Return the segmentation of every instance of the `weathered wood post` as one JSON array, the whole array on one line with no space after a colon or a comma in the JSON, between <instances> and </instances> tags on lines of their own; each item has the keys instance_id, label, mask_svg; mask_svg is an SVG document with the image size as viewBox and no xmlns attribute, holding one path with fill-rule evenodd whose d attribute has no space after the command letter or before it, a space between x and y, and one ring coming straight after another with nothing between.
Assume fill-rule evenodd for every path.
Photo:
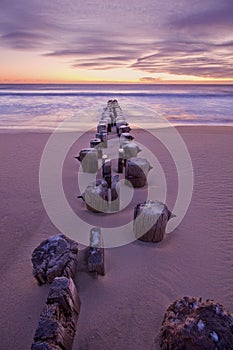
<instances>
[{"instance_id":1,"label":"weathered wood post","mask_svg":"<svg viewBox=\"0 0 233 350\"><path fill-rule=\"evenodd\" d=\"M161 202L149 200L145 202L137 205L134 210L134 217L133 228L136 238L142 241L147 242L158 242L163 240L165 233L167 223L172 216L171 212L168 209L166 205Z\"/></svg>"},{"instance_id":2,"label":"weathered wood post","mask_svg":"<svg viewBox=\"0 0 233 350\"><path fill-rule=\"evenodd\" d=\"M33 265L33 275L37 281L39 285L45 284L46 282L51 283L55 277L65 276L66 277L73 277L75 273L77 266L78 243L70 239L62 234L58 234L47 239L41 242L41 243L38 247L34 249L31 260Z\"/></svg>"},{"instance_id":3,"label":"weathered wood post","mask_svg":"<svg viewBox=\"0 0 233 350\"><path fill-rule=\"evenodd\" d=\"M103 159L102 157L103 163L102 167L102 172L104 180L107 182L108 186L108 188L111 188L111 179L112 175L111 164L111 160L109 159L108 158L103 160Z\"/></svg>"},{"instance_id":4,"label":"weathered wood post","mask_svg":"<svg viewBox=\"0 0 233 350\"><path fill-rule=\"evenodd\" d=\"M76 156L75 159L78 159L81 163L83 172L92 173L96 173L98 169L98 151L94 148L86 148L88 149L83 149L79 152L79 156Z\"/></svg>"},{"instance_id":5,"label":"weathered wood post","mask_svg":"<svg viewBox=\"0 0 233 350\"><path fill-rule=\"evenodd\" d=\"M114 114L112 108L110 108L109 111L109 115L111 119L111 127L114 126L114 118L115 120Z\"/></svg>"},{"instance_id":6,"label":"weathered wood post","mask_svg":"<svg viewBox=\"0 0 233 350\"><path fill-rule=\"evenodd\" d=\"M118 168L117 172L119 173L123 173L124 161L124 152L122 148L119 148L118 163Z\"/></svg>"},{"instance_id":7,"label":"weathered wood post","mask_svg":"<svg viewBox=\"0 0 233 350\"><path fill-rule=\"evenodd\" d=\"M146 185L148 172L150 171L151 167L149 163L146 159L140 158L131 158L126 161L125 175L125 179L129 181L130 181L133 186L133 187L137 188L142 187ZM126 180L126 183L127 185L127 181Z\"/></svg>"},{"instance_id":8,"label":"weathered wood post","mask_svg":"<svg viewBox=\"0 0 233 350\"><path fill-rule=\"evenodd\" d=\"M203 302L201 298L191 297L184 297L172 303L167 310L164 317L159 337L159 345L162 350L198 349L205 350L228 349L233 349L233 334L232 330L233 320L233 314L224 309L224 307L220 304L208 299Z\"/></svg>"},{"instance_id":9,"label":"weathered wood post","mask_svg":"<svg viewBox=\"0 0 233 350\"><path fill-rule=\"evenodd\" d=\"M124 125L124 126L128 126L128 125L127 121L123 119L118 119L117 117L116 122L116 127L117 135L120 136L119 131L120 133L120 127Z\"/></svg>"},{"instance_id":10,"label":"weathered wood post","mask_svg":"<svg viewBox=\"0 0 233 350\"><path fill-rule=\"evenodd\" d=\"M111 190L111 197L110 208L111 212L118 212L120 209L120 189L118 185L119 181L119 175L115 175L112 177Z\"/></svg>"},{"instance_id":11,"label":"weathered wood post","mask_svg":"<svg viewBox=\"0 0 233 350\"><path fill-rule=\"evenodd\" d=\"M106 132L107 132L107 123L105 121L101 121L97 126L97 133Z\"/></svg>"},{"instance_id":12,"label":"weathered wood post","mask_svg":"<svg viewBox=\"0 0 233 350\"><path fill-rule=\"evenodd\" d=\"M100 134L100 138L102 143L102 147L105 148L109 147L108 146L107 139L107 132L101 131Z\"/></svg>"},{"instance_id":13,"label":"weathered wood post","mask_svg":"<svg viewBox=\"0 0 233 350\"><path fill-rule=\"evenodd\" d=\"M126 143L129 141L135 140L134 139L134 138L131 134L127 132L128 133L121 133L120 140L120 147L121 147Z\"/></svg>"},{"instance_id":14,"label":"weathered wood post","mask_svg":"<svg viewBox=\"0 0 233 350\"><path fill-rule=\"evenodd\" d=\"M117 114L116 109L113 105L112 103L113 118L113 126L116 126L116 120Z\"/></svg>"},{"instance_id":15,"label":"weathered wood post","mask_svg":"<svg viewBox=\"0 0 233 350\"><path fill-rule=\"evenodd\" d=\"M91 229L90 234L90 245L88 251L88 256L87 260L88 266L88 271L91 272L96 272L96 273L101 275L105 275L104 258L104 253L103 242L100 228L96 227L95 227Z\"/></svg>"},{"instance_id":16,"label":"weathered wood post","mask_svg":"<svg viewBox=\"0 0 233 350\"><path fill-rule=\"evenodd\" d=\"M101 120L105 122L107 125L107 132L111 132L112 120L110 116L110 113L105 111L104 113L103 111L102 118Z\"/></svg>"},{"instance_id":17,"label":"weathered wood post","mask_svg":"<svg viewBox=\"0 0 233 350\"><path fill-rule=\"evenodd\" d=\"M72 279L64 277L57 277L53 282L50 289L45 306L40 316L38 327L35 332L34 341L31 347L32 350L54 349L59 350L71 350L76 330L79 313L81 304L77 290Z\"/></svg>"},{"instance_id":18,"label":"weathered wood post","mask_svg":"<svg viewBox=\"0 0 233 350\"><path fill-rule=\"evenodd\" d=\"M131 129L129 125L120 125L118 129L118 136L120 137L122 133L128 133L132 130Z\"/></svg>"},{"instance_id":19,"label":"weathered wood post","mask_svg":"<svg viewBox=\"0 0 233 350\"><path fill-rule=\"evenodd\" d=\"M108 155L104 154L103 153L102 160L102 166L103 166L105 162L108 158ZM103 169L103 168L102 167L102 169ZM103 175L103 174L102 173L102 175Z\"/></svg>"},{"instance_id":20,"label":"weathered wood post","mask_svg":"<svg viewBox=\"0 0 233 350\"><path fill-rule=\"evenodd\" d=\"M112 120L110 117L106 120L108 121L107 131L108 133L112 131Z\"/></svg>"},{"instance_id":21,"label":"weathered wood post","mask_svg":"<svg viewBox=\"0 0 233 350\"><path fill-rule=\"evenodd\" d=\"M138 153L142 151L141 150L137 144L133 141L128 141L123 143L122 147L124 151L124 159L126 160L128 159L137 157Z\"/></svg>"},{"instance_id":22,"label":"weathered wood post","mask_svg":"<svg viewBox=\"0 0 233 350\"><path fill-rule=\"evenodd\" d=\"M90 142L90 147L93 148L97 149L98 154L98 158L102 158L103 153L102 150L101 143L101 139L99 138L93 138L95 139L91 139Z\"/></svg>"},{"instance_id":23,"label":"weathered wood post","mask_svg":"<svg viewBox=\"0 0 233 350\"><path fill-rule=\"evenodd\" d=\"M93 212L107 212L108 210L108 202L109 198L108 193L108 185L106 181L99 179L101 180L96 180L96 181L89 184L84 192L81 196L78 196L78 198L82 198L85 202L87 209Z\"/></svg>"}]
</instances>

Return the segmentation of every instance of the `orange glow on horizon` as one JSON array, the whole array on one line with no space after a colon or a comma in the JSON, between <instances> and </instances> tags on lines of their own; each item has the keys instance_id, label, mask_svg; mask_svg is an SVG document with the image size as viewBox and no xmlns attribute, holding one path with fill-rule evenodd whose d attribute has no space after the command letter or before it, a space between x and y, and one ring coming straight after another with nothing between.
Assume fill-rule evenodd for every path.
<instances>
[{"instance_id":1,"label":"orange glow on horizon","mask_svg":"<svg viewBox=\"0 0 233 350\"><path fill-rule=\"evenodd\" d=\"M140 79L136 80L120 80L116 81L112 80L80 80L56 79L42 78L38 79L10 78L0 77L0 84L140 84L144 85L169 84L224 84L229 85L233 84L233 79L220 79L202 78L191 80L186 80L173 79L171 80L167 79L163 79L152 81L140 81Z\"/></svg>"},{"instance_id":2,"label":"orange glow on horizon","mask_svg":"<svg viewBox=\"0 0 233 350\"><path fill-rule=\"evenodd\" d=\"M138 70L127 68L118 68L106 70L80 69L70 67L69 62L57 60L53 60L49 57L38 56L37 52L27 52L17 51L17 60L15 60L15 53L9 49L4 51L1 57L1 64L0 83L3 84L74 84L233 84L233 78L227 78L223 79L217 78L182 75L174 75L167 73L151 74Z\"/></svg>"}]
</instances>

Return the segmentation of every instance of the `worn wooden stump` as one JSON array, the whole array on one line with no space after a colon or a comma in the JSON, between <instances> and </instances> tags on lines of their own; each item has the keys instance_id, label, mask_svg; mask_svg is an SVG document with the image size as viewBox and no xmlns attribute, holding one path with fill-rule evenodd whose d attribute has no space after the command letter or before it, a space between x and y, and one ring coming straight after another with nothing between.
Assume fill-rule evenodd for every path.
<instances>
[{"instance_id":1,"label":"worn wooden stump","mask_svg":"<svg viewBox=\"0 0 233 350\"><path fill-rule=\"evenodd\" d=\"M91 229L90 234L90 245L88 251L88 255L87 259L88 265L88 271L90 272L94 272L101 275L105 275L104 258L104 251L101 232L100 228L96 227L95 227Z\"/></svg>"},{"instance_id":2,"label":"worn wooden stump","mask_svg":"<svg viewBox=\"0 0 233 350\"><path fill-rule=\"evenodd\" d=\"M52 350L71 350L72 348L73 340L76 332L77 322L80 311L80 307L81 303L78 294L77 290L71 278L61 277L57 277L53 282L50 289L45 306L40 316L39 323L34 336L34 342L31 347L32 350L43 350L47 349Z\"/></svg>"},{"instance_id":3,"label":"worn wooden stump","mask_svg":"<svg viewBox=\"0 0 233 350\"><path fill-rule=\"evenodd\" d=\"M117 129L119 125L120 127L119 123L118 125L116 124L120 121L122 121L126 122L126 120L124 116L123 115L122 111L117 111L117 109L115 109L115 120L116 130L118 131Z\"/></svg>"},{"instance_id":4,"label":"worn wooden stump","mask_svg":"<svg viewBox=\"0 0 233 350\"><path fill-rule=\"evenodd\" d=\"M107 122L107 132L111 132L112 123L112 119L110 113L105 111L105 112L102 113L102 117L101 120L105 122L106 124Z\"/></svg>"},{"instance_id":5,"label":"worn wooden stump","mask_svg":"<svg viewBox=\"0 0 233 350\"><path fill-rule=\"evenodd\" d=\"M102 148L101 139L99 138L93 138L95 139L91 139L90 142L90 146L91 148L95 148L96 149L98 153L98 157L99 159L102 158L103 153Z\"/></svg>"},{"instance_id":6,"label":"worn wooden stump","mask_svg":"<svg viewBox=\"0 0 233 350\"><path fill-rule=\"evenodd\" d=\"M120 190L118 185L119 181L119 175L115 175L112 177L111 190L111 194L110 211L113 212L118 212L120 209Z\"/></svg>"},{"instance_id":7,"label":"worn wooden stump","mask_svg":"<svg viewBox=\"0 0 233 350\"><path fill-rule=\"evenodd\" d=\"M108 188L111 188L111 184L112 172L111 167L112 169L111 164L111 160L107 158L105 159L102 158L103 162L102 169L102 174L104 179L107 183L108 184Z\"/></svg>"},{"instance_id":8,"label":"worn wooden stump","mask_svg":"<svg viewBox=\"0 0 233 350\"><path fill-rule=\"evenodd\" d=\"M79 156L75 157L77 159L80 161L82 166L83 172L92 173L93 173L97 172L98 168L98 153L97 149L93 148L86 148L88 149L84 149L79 152Z\"/></svg>"},{"instance_id":9,"label":"worn wooden stump","mask_svg":"<svg viewBox=\"0 0 233 350\"><path fill-rule=\"evenodd\" d=\"M105 162L108 158L108 155L104 154L103 153L102 160L102 166L103 166ZM103 167L102 170L103 172Z\"/></svg>"},{"instance_id":10,"label":"worn wooden stump","mask_svg":"<svg viewBox=\"0 0 233 350\"><path fill-rule=\"evenodd\" d=\"M113 100L111 99L107 101L107 105L108 107L112 107L112 104Z\"/></svg>"},{"instance_id":11,"label":"worn wooden stump","mask_svg":"<svg viewBox=\"0 0 233 350\"><path fill-rule=\"evenodd\" d=\"M144 187L146 185L148 172L150 171L151 167L149 163L146 159L140 158L131 158L126 161L125 175L125 179L129 181L130 181L134 188ZM126 183L127 185L127 181L126 180Z\"/></svg>"},{"instance_id":12,"label":"worn wooden stump","mask_svg":"<svg viewBox=\"0 0 233 350\"><path fill-rule=\"evenodd\" d=\"M123 126L127 126L128 128L128 124L126 120L124 119L119 118L121 119L116 119L116 127L117 135L120 136L120 127Z\"/></svg>"},{"instance_id":13,"label":"worn wooden stump","mask_svg":"<svg viewBox=\"0 0 233 350\"><path fill-rule=\"evenodd\" d=\"M131 129L129 125L120 125L118 129L118 136L120 137L122 133L128 133L132 130Z\"/></svg>"},{"instance_id":14,"label":"worn wooden stump","mask_svg":"<svg viewBox=\"0 0 233 350\"><path fill-rule=\"evenodd\" d=\"M94 182L93 182L88 185L84 193L80 196L77 198L81 198L85 201L87 209L93 212L107 212L108 210L108 185L106 181L101 179Z\"/></svg>"},{"instance_id":15,"label":"worn wooden stump","mask_svg":"<svg viewBox=\"0 0 233 350\"><path fill-rule=\"evenodd\" d=\"M101 144L103 148L107 148L108 147L107 138L107 132L101 131L100 133L100 137L102 144Z\"/></svg>"},{"instance_id":16,"label":"worn wooden stump","mask_svg":"<svg viewBox=\"0 0 233 350\"><path fill-rule=\"evenodd\" d=\"M107 123L104 121L100 122L99 123L97 126L97 133L106 132L107 132Z\"/></svg>"},{"instance_id":17,"label":"worn wooden stump","mask_svg":"<svg viewBox=\"0 0 233 350\"><path fill-rule=\"evenodd\" d=\"M149 200L145 202L137 205L134 210L134 219L133 228L136 238L142 241L149 242L158 242L163 240L165 233L167 223L172 216L171 212L169 210L166 205L161 202Z\"/></svg>"},{"instance_id":18,"label":"worn wooden stump","mask_svg":"<svg viewBox=\"0 0 233 350\"><path fill-rule=\"evenodd\" d=\"M224 309L222 305L210 300L202 301L201 298L188 297L180 298L170 305L165 314L162 325L159 342L162 350L179 350L183 349L192 350L227 350L233 350L233 315Z\"/></svg>"},{"instance_id":19,"label":"worn wooden stump","mask_svg":"<svg viewBox=\"0 0 233 350\"><path fill-rule=\"evenodd\" d=\"M58 234L60 235L53 236L45 240L33 251L31 260L33 265L33 275L36 279L39 285L45 284L47 282L51 283L55 277L65 276L66 277L73 277L75 273L77 265L78 243L70 239L62 234Z\"/></svg>"},{"instance_id":20,"label":"worn wooden stump","mask_svg":"<svg viewBox=\"0 0 233 350\"><path fill-rule=\"evenodd\" d=\"M119 149L118 162L118 167L117 172L119 173L123 173L124 163L124 152L122 148Z\"/></svg>"},{"instance_id":21,"label":"worn wooden stump","mask_svg":"<svg viewBox=\"0 0 233 350\"><path fill-rule=\"evenodd\" d=\"M115 107L112 106L113 118L113 126L116 126L116 121L117 113Z\"/></svg>"},{"instance_id":22,"label":"worn wooden stump","mask_svg":"<svg viewBox=\"0 0 233 350\"><path fill-rule=\"evenodd\" d=\"M124 159L126 160L128 159L137 157L138 153L142 151L141 150L137 144L133 141L127 141L129 142L124 142L124 144L122 146L124 153Z\"/></svg>"},{"instance_id":23,"label":"worn wooden stump","mask_svg":"<svg viewBox=\"0 0 233 350\"><path fill-rule=\"evenodd\" d=\"M112 102L113 106L115 107L120 106L118 104L118 100L117 99L113 99Z\"/></svg>"},{"instance_id":24,"label":"worn wooden stump","mask_svg":"<svg viewBox=\"0 0 233 350\"><path fill-rule=\"evenodd\" d=\"M126 121L126 119L123 115L122 111L120 110L116 111L118 110L116 109L114 110L117 112L116 121L116 122L121 121Z\"/></svg>"},{"instance_id":25,"label":"worn wooden stump","mask_svg":"<svg viewBox=\"0 0 233 350\"><path fill-rule=\"evenodd\" d=\"M129 141L132 141L134 138L130 133L126 132L122 133L121 132L120 141L120 147L122 148L123 145Z\"/></svg>"},{"instance_id":26,"label":"worn wooden stump","mask_svg":"<svg viewBox=\"0 0 233 350\"><path fill-rule=\"evenodd\" d=\"M113 110L114 109L110 108L109 113L109 115L111 119L111 127L114 126L115 121L114 112L113 114Z\"/></svg>"}]
</instances>

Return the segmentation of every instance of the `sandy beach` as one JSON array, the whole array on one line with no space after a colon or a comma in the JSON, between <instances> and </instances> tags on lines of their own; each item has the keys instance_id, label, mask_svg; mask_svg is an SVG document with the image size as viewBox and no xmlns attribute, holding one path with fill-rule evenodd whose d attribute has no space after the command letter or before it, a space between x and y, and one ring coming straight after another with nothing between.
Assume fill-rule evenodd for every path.
<instances>
[{"instance_id":1,"label":"sandy beach","mask_svg":"<svg viewBox=\"0 0 233 350\"><path fill-rule=\"evenodd\" d=\"M224 305L229 311L233 312L233 273L232 268L233 234L233 203L232 199L233 187L232 177L233 171L232 153L233 145L233 128L221 126L185 126L177 128L184 140L191 156L194 174L194 188L191 202L188 211L180 225L161 242L157 244L148 244L137 241L121 247L106 249L106 276L95 279L83 272L78 274L75 280L82 304L73 350L146 350L159 349L156 339L167 307L176 299L186 295L212 299ZM16 133L1 133L0 142L1 176L0 183L0 267L1 271L0 302L1 306L0 327L0 350L23 350L30 349L36 327L50 286L38 286L32 275L31 256L33 249L44 239L59 232L52 223L46 213L41 200L39 185L39 166L42 153L50 134L30 132ZM63 184L66 195L73 210L94 225L101 225L104 216L87 213L83 203L77 199L77 163L72 156L79 150L75 144L71 148L64 163ZM177 181L175 175L175 166L169 155L160 144L150 144L150 140L139 130L132 130L135 139L153 148L166 174L168 190L167 204L172 208L177 194ZM110 227L132 215L133 204L121 213L108 215L105 224ZM90 135L86 134L80 141L79 146L89 146ZM139 188L135 201L143 197L143 191Z\"/></svg>"}]
</instances>

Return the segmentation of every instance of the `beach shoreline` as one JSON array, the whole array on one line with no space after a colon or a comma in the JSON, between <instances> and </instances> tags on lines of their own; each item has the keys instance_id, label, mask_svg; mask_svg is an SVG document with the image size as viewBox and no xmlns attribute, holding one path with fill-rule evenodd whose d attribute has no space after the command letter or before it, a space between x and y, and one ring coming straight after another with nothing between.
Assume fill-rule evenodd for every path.
<instances>
[{"instance_id":1,"label":"beach shoreline","mask_svg":"<svg viewBox=\"0 0 233 350\"><path fill-rule=\"evenodd\" d=\"M160 328L166 308L176 299L187 295L213 299L223 304L229 311L233 312L232 269L233 230L232 201L233 185L232 181L233 165L231 161L233 145L233 128L229 126L192 126L176 126L188 150L193 164L194 186L191 202L185 217L178 227L161 242L157 244L148 244L137 241L118 248L106 249L106 276L95 279L84 273L77 274L75 281L78 287L82 305L73 350L85 350L158 349L154 342ZM44 239L59 232L50 220L43 206L40 194L39 181L39 170L41 157L51 133L30 131L4 132L0 132L0 157L2 166L0 199L1 227L1 273L2 279L0 296L1 302L0 335L2 350L30 349L34 333L50 286L38 287L32 275L31 252ZM80 141L71 145L64 163L63 180L65 193L73 210L89 220L95 220L96 225L101 225L101 216L88 214L83 203L77 201L77 162L72 158L81 147L88 147L92 131L82 135L80 130ZM156 141L152 145L144 129L133 129L132 134L138 141L154 151L164 169L168 185L167 201L170 207L174 205L178 189L174 163L162 144ZM118 226L118 213L106 219L113 225ZM132 212L132 206L119 215L125 220ZM143 198L142 192L138 191L139 197Z\"/></svg>"},{"instance_id":2,"label":"beach shoreline","mask_svg":"<svg viewBox=\"0 0 233 350\"><path fill-rule=\"evenodd\" d=\"M153 131L159 129L175 128L181 130L192 128L198 128L201 132L209 128L208 132L216 128L219 132L222 128L225 132L228 127L230 132L233 124L199 124L195 123L191 124L177 124L169 123L165 126L159 126L151 127L152 126L147 127L143 123L142 126L134 125L134 130L144 130ZM55 132L66 133L84 133L88 131L93 132L95 128L94 124L88 128L80 129L72 129L68 130L57 128L46 129L42 128L40 129L36 127L34 128L20 128L16 127L12 128L0 128L0 134L28 134L26 133L33 134L51 134Z\"/></svg>"}]
</instances>

